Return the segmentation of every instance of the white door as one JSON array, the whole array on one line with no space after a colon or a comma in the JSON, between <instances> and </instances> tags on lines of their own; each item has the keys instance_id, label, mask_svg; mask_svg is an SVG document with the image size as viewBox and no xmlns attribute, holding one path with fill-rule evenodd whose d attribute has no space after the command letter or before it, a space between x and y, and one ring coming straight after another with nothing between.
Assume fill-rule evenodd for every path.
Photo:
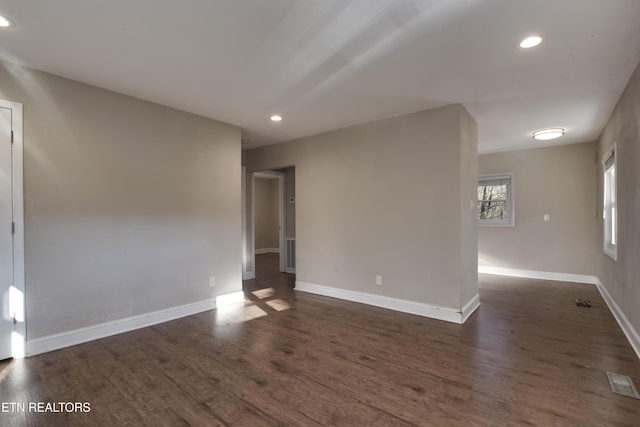
<instances>
[{"instance_id":1,"label":"white door","mask_svg":"<svg viewBox=\"0 0 640 427\"><path fill-rule=\"evenodd\" d=\"M11 133L12 125L11 118L13 112L9 109L0 107L0 297L1 301L0 336L0 360L12 357L12 334L14 330L13 315L10 308L10 288L13 284L14 277L13 266L13 239L12 224L13 220L12 183L12 154Z\"/></svg>"}]
</instances>

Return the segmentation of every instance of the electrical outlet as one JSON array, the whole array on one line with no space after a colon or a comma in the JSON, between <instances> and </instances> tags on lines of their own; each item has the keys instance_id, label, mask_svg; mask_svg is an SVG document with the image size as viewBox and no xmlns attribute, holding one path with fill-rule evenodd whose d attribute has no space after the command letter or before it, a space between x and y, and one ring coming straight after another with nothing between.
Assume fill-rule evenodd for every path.
<instances>
[{"instance_id":1,"label":"electrical outlet","mask_svg":"<svg viewBox=\"0 0 640 427\"><path fill-rule=\"evenodd\" d=\"M376 285L382 285L382 276L380 275L376 275Z\"/></svg>"},{"instance_id":2,"label":"electrical outlet","mask_svg":"<svg viewBox=\"0 0 640 427\"><path fill-rule=\"evenodd\" d=\"M544 214L544 220L545 222L549 222L550 220L550 215L548 214Z\"/></svg>"},{"instance_id":3,"label":"electrical outlet","mask_svg":"<svg viewBox=\"0 0 640 427\"><path fill-rule=\"evenodd\" d=\"M209 286L211 287L215 287L216 283L216 279L215 276L210 276L209 281Z\"/></svg>"}]
</instances>

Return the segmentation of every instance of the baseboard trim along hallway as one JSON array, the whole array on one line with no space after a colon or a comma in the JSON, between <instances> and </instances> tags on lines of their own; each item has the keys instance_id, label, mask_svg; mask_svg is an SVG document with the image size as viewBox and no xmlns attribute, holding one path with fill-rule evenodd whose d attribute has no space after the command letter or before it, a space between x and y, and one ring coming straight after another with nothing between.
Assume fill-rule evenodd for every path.
<instances>
[{"instance_id":1,"label":"baseboard trim along hallway","mask_svg":"<svg viewBox=\"0 0 640 427\"><path fill-rule=\"evenodd\" d=\"M628 319L613 299L600 280L596 278L596 285L600 293L613 315L640 360L640 335L631 324Z\"/></svg>"},{"instance_id":2,"label":"baseboard trim along hallway","mask_svg":"<svg viewBox=\"0 0 640 427\"><path fill-rule=\"evenodd\" d=\"M596 276L551 272L517 269L496 267L478 266L478 273L515 277L532 279L558 281L563 282L579 283L596 284Z\"/></svg>"},{"instance_id":3,"label":"baseboard trim along hallway","mask_svg":"<svg viewBox=\"0 0 640 427\"><path fill-rule=\"evenodd\" d=\"M295 290L340 299L374 306L435 319L461 324L478 308L480 304L479 295L477 295L468 302L462 309L458 309L447 307L411 301L398 299L389 297L320 285L297 281Z\"/></svg>"},{"instance_id":4,"label":"baseboard trim along hallway","mask_svg":"<svg viewBox=\"0 0 640 427\"><path fill-rule=\"evenodd\" d=\"M260 249L257 249L253 252L257 255L259 254L272 253L278 253L279 255L280 251L279 248L264 248Z\"/></svg>"}]
</instances>

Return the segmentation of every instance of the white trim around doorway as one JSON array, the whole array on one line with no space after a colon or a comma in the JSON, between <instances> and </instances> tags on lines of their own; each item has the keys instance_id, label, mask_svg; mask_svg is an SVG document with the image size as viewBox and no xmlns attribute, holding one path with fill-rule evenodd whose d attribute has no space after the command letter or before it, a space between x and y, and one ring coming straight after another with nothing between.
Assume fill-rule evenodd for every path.
<instances>
[{"instance_id":1,"label":"white trim around doorway","mask_svg":"<svg viewBox=\"0 0 640 427\"><path fill-rule=\"evenodd\" d=\"M22 319L18 319L15 328L16 338L13 342L12 357L17 358L25 357L26 327L26 297L24 251L24 205L23 182L23 149L24 145L23 116L23 104L0 99L0 107L11 110L11 123L13 134L12 165L13 220L15 228L13 243L13 249L14 287L22 293Z\"/></svg>"}]
</instances>

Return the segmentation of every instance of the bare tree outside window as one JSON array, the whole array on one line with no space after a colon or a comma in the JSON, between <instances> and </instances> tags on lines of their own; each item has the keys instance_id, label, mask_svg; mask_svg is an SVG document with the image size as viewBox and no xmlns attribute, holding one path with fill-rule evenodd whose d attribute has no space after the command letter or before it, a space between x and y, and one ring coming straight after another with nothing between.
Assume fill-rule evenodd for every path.
<instances>
[{"instance_id":1,"label":"bare tree outside window","mask_svg":"<svg viewBox=\"0 0 640 427\"><path fill-rule=\"evenodd\" d=\"M478 186L478 196L477 207L478 221L479 225L498 226L513 226L512 179L512 174L502 174L498 175L487 175L479 177Z\"/></svg>"},{"instance_id":2,"label":"bare tree outside window","mask_svg":"<svg viewBox=\"0 0 640 427\"><path fill-rule=\"evenodd\" d=\"M493 219L507 219L507 185L478 185L478 217L480 220Z\"/></svg>"}]
</instances>

